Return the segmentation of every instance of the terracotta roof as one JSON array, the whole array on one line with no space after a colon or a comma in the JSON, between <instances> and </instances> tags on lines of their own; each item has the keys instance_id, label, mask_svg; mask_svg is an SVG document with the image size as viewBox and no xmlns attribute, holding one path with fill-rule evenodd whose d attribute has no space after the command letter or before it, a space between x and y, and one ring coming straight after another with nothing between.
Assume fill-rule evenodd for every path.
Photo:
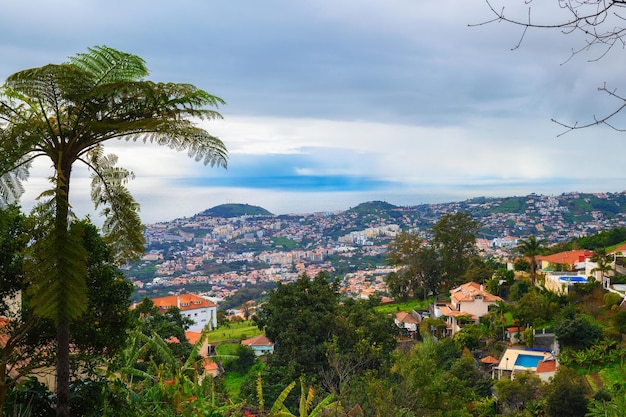
<instances>
[{"instance_id":1,"label":"terracotta roof","mask_svg":"<svg viewBox=\"0 0 626 417\"><path fill-rule=\"evenodd\" d=\"M495 364L499 362L499 360L490 355L487 356L481 359L481 363L482 362L486 364Z\"/></svg>"},{"instance_id":2,"label":"terracotta roof","mask_svg":"<svg viewBox=\"0 0 626 417\"><path fill-rule=\"evenodd\" d=\"M218 364L211 359L209 358L204 358L203 361L203 367L205 371L215 371L219 369L219 368Z\"/></svg>"},{"instance_id":3,"label":"terracotta roof","mask_svg":"<svg viewBox=\"0 0 626 417\"><path fill-rule=\"evenodd\" d=\"M494 302L502 300L501 298L486 291L484 289L482 285L475 282L469 282L450 291L452 301L456 304L464 302L471 302L475 301L475 296L481 296L485 302Z\"/></svg>"},{"instance_id":4,"label":"terracotta roof","mask_svg":"<svg viewBox=\"0 0 626 417\"><path fill-rule=\"evenodd\" d=\"M273 342L272 344L269 339L263 334L250 338L242 341L241 344L247 346L273 346Z\"/></svg>"},{"instance_id":5,"label":"terracotta roof","mask_svg":"<svg viewBox=\"0 0 626 417\"><path fill-rule=\"evenodd\" d=\"M556 372L557 365L555 360L553 359L549 359L551 360L543 360L541 361L537 364L536 373L541 373Z\"/></svg>"},{"instance_id":6,"label":"terracotta roof","mask_svg":"<svg viewBox=\"0 0 626 417\"><path fill-rule=\"evenodd\" d=\"M400 312L396 313L396 319L398 322L410 324L418 324L418 321L412 316L408 313L404 312Z\"/></svg>"},{"instance_id":7,"label":"terracotta roof","mask_svg":"<svg viewBox=\"0 0 626 417\"><path fill-rule=\"evenodd\" d=\"M505 330L510 333L521 333L526 329L523 327L509 327Z\"/></svg>"},{"instance_id":8,"label":"terracotta roof","mask_svg":"<svg viewBox=\"0 0 626 417\"><path fill-rule=\"evenodd\" d=\"M184 333L187 339L190 344L194 345L197 343L201 336L202 332L188 331Z\"/></svg>"},{"instance_id":9,"label":"terracotta roof","mask_svg":"<svg viewBox=\"0 0 626 417\"><path fill-rule=\"evenodd\" d=\"M210 301L198 296L194 294L181 294L170 296L160 297L151 299L155 306L159 307L160 310L167 310L168 308L177 307L182 311L198 309L210 307L215 307L216 305Z\"/></svg>"},{"instance_id":10,"label":"terracotta roof","mask_svg":"<svg viewBox=\"0 0 626 417\"><path fill-rule=\"evenodd\" d=\"M556 264L567 264L571 265L580 262L584 262L586 258L588 258L593 255L593 252L591 251L580 249L582 250L574 250L562 252L546 256L541 256L537 257L537 260L544 261Z\"/></svg>"},{"instance_id":11,"label":"terracotta roof","mask_svg":"<svg viewBox=\"0 0 626 417\"><path fill-rule=\"evenodd\" d=\"M448 304L443 304L439 303L435 306L441 311L442 315L450 317L471 317L476 320L477 316L473 314L467 312L461 311L456 310L452 305Z\"/></svg>"}]
</instances>

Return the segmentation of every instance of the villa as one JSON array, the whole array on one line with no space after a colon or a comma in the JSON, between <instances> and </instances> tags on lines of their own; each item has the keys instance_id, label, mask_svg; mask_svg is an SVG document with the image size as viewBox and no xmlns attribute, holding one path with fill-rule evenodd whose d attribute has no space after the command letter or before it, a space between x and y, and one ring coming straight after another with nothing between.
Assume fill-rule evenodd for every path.
<instances>
[{"instance_id":1,"label":"villa","mask_svg":"<svg viewBox=\"0 0 626 417\"><path fill-rule=\"evenodd\" d=\"M478 324L481 317L489 313L489 307L502 300L501 298L486 291L482 285L475 282L469 282L458 287L450 291L451 295L449 303L439 302L431 305L431 313L433 317L446 319L447 335L452 336L462 329L463 324L470 322Z\"/></svg>"},{"instance_id":2,"label":"villa","mask_svg":"<svg viewBox=\"0 0 626 417\"><path fill-rule=\"evenodd\" d=\"M154 305L158 308L160 312L164 312L173 307L177 307L183 316L191 319L193 323L188 330L191 331L201 331L207 326L212 329L217 328L217 305L210 301L194 294L185 294L176 295L154 298L150 298Z\"/></svg>"}]
</instances>

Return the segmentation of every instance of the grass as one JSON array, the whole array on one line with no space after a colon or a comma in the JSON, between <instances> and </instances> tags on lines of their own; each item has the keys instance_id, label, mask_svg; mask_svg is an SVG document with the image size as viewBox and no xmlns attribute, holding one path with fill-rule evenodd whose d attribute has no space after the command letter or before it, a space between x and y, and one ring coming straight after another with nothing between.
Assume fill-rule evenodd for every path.
<instances>
[{"instance_id":1,"label":"grass","mask_svg":"<svg viewBox=\"0 0 626 417\"><path fill-rule=\"evenodd\" d=\"M395 313L403 311L408 312L414 310L427 310L429 306L433 301L431 298L427 300L412 300L405 302L385 304L376 307L376 311L383 313Z\"/></svg>"},{"instance_id":2,"label":"grass","mask_svg":"<svg viewBox=\"0 0 626 417\"><path fill-rule=\"evenodd\" d=\"M237 323L231 323L227 325L223 325L208 333L208 343L216 343L233 340L242 340L256 336L262 333L250 320Z\"/></svg>"}]
</instances>

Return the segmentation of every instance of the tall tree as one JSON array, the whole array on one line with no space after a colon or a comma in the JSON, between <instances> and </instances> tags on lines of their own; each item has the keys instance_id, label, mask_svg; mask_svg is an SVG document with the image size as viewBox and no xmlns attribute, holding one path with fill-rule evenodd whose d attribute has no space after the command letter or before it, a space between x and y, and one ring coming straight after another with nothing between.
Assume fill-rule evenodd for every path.
<instances>
[{"instance_id":1,"label":"tall tree","mask_svg":"<svg viewBox=\"0 0 626 417\"><path fill-rule=\"evenodd\" d=\"M126 188L126 182L133 177L132 173L116 166L117 157L104 154L103 143L112 139L137 140L164 145L176 150L186 150L191 157L210 165L227 166L226 149L220 140L194 124L189 118L212 119L222 117L214 110L205 108L223 104L222 100L189 84L157 83L145 80L149 72L141 57L99 45L70 58L68 62L24 70L11 75L0 89L0 146L3 156L0 166L0 194L6 199L17 199L22 190L21 181L27 177L32 160L46 156L52 164L52 188L42 194L43 200L37 211L42 225L30 259L34 261L27 270L30 281L30 303L36 315L54 320L57 330L57 416L69 416L70 323L82 315L87 305L86 276L87 254L81 245L80 228L71 227L70 190L72 170L76 162L83 162L92 173L92 199L104 216L103 231L119 259L128 259L143 251L143 238L138 206Z\"/></svg>"},{"instance_id":2,"label":"tall tree","mask_svg":"<svg viewBox=\"0 0 626 417\"><path fill-rule=\"evenodd\" d=\"M444 214L432 228L433 238L433 243L441 255L445 282L450 289L459 284L463 275L469 266L470 260L476 253L476 234L479 230L479 223L473 219L471 213L461 212L456 212L455 214Z\"/></svg>"},{"instance_id":3,"label":"tall tree","mask_svg":"<svg viewBox=\"0 0 626 417\"><path fill-rule=\"evenodd\" d=\"M392 296L403 299L417 296L421 290L425 299L430 292L437 294L441 272L441 260L437 251L434 247L427 244L415 233L408 231L403 231L388 245L386 261L392 265L400 266L402 268L385 276L387 286Z\"/></svg>"},{"instance_id":4,"label":"tall tree","mask_svg":"<svg viewBox=\"0 0 626 417\"><path fill-rule=\"evenodd\" d=\"M537 257L544 252L544 240L538 240L535 235L531 235L527 240L520 240L519 244L517 248L518 253L524 257L529 260L530 266L530 273L532 286L534 287L536 283L538 265L537 262Z\"/></svg>"},{"instance_id":5,"label":"tall tree","mask_svg":"<svg viewBox=\"0 0 626 417\"><path fill-rule=\"evenodd\" d=\"M272 363L289 364L295 368L296 374L291 376L292 380L303 374L311 375L320 371L325 365L324 343L335 333L336 321L339 305L339 294L336 282L331 281L329 275L325 273L321 273L312 279L305 274L296 281L289 284L277 283L277 288L270 292L268 301L257 311L254 320L260 329L264 329L268 338L276 344L275 352L270 359Z\"/></svg>"}]
</instances>

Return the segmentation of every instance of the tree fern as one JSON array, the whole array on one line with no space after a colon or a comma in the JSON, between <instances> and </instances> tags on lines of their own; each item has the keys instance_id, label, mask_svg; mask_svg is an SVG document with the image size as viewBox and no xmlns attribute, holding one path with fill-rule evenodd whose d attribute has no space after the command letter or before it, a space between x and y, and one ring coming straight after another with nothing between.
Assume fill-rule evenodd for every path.
<instances>
[{"instance_id":1,"label":"tree fern","mask_svg":"<svg viewBox=\"0 0 626 417\"><path fill-rule=\"evenodd\" d=\"M69 227L71 215L70 196L71 173L75 162L85 162L92 170L92 198L105 217L103 231L120 259L127 259L143 251L139 207L124 185L133 176L130 172L116 167L114 158L104 156L100 145L112 139L152 142L180 151L186 151L189 156L210 166L227 167L227 150L221 140L193 124L191 120L214 119L222 117L215 109L224 103L221 99L189 84L159 83L143 80L149 73L141 57L103 46L98 46L70 58L68 62L24 70L11 75L0 89L0 151L4 157L0 164L0 198L5 202L13 201L23 190L21 182L26 178L33 159L43 156L49 159L54 170L51 177L55 183L52 191L44 194L37 214L50 216L50 231L39 234L41 240L35 242L28 275L31 288L27 292L37 313L57 321L58 358L57 363L57 412L59 416L69 415L69 322L82 313L86 299L86 289L84 284L85 260L74 232Z\"/></svg>"}]
</instances>

